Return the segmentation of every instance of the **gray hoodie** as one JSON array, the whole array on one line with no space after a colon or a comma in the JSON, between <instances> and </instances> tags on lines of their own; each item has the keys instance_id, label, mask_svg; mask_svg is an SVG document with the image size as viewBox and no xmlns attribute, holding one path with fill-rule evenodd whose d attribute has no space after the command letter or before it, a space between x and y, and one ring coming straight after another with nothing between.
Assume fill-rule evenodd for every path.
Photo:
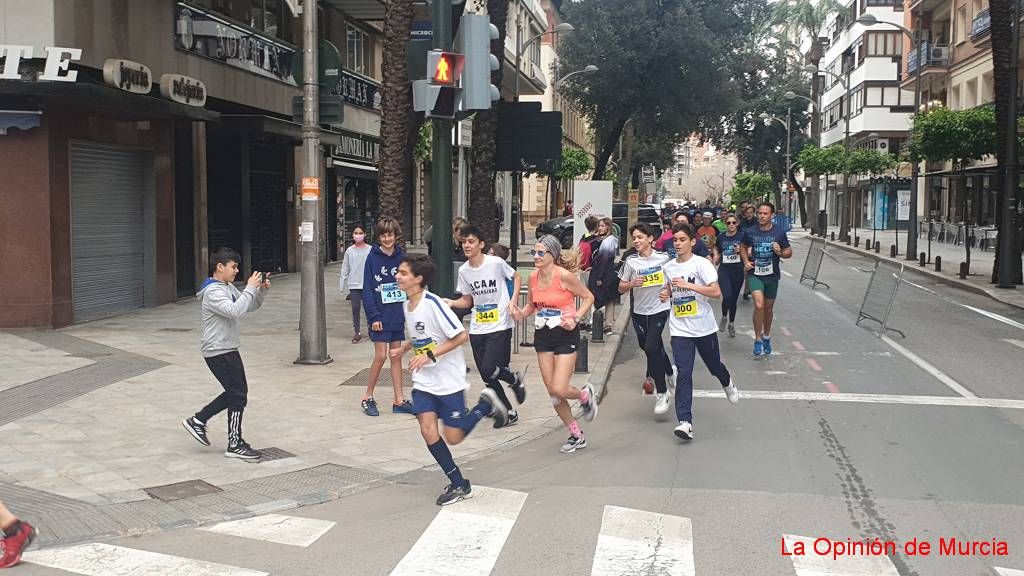
<instances>
[{"instance_id":1,"label":"gray hoodie","mask_svg":"<svg viewBox=\"0 0 1024 576\"><path fill-rule=\"evenodd\" d=\"M208 278L201 287L197 295L201 303L202 326L201 349L203 357L211 357L238 350L240 342L239 318L246 313L254 311L261 307L264 297L264 291L258 287L248 286L241 292L232 284Z\"/></svg>"}]
</instances>

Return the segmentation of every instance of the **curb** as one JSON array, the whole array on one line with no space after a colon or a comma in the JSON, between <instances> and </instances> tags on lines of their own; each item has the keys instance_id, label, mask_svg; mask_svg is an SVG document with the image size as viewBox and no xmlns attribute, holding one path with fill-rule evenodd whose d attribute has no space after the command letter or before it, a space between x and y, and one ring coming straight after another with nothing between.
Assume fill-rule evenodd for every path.
<instances>
[{"instance_id":1,"label":"curb","mask_svg":"<svg viewBox=\"0 0 1024 576\"><path fill-rule=\"evenodd\" d=\"M876 261L886 261L905 265L905 269L928 277L939 283L962 290L990 298L1003 304L1020 309L1024 309L1024 304L1015 302L1005 299L1001 293L958 278L947 276L917 265L918 260L906 260L899 258L892 258L866 250L859 249L845 243L825 239L826 246L839 248L844 251L868 257ZM802 237L808 239L817 238L809 235Z\"/></svg>"}]
</instances>

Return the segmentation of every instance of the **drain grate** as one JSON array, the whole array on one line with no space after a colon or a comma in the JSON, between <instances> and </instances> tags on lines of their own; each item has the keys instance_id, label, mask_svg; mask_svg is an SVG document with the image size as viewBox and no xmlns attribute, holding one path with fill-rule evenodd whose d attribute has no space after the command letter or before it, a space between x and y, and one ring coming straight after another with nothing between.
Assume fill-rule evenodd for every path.
<instances>
[{"instance_id":1,"label":"drain grate","mask_svg":"<svg viewBox=\"0 0 1024 576\"><path fill-rule=\"evenodd\" d=\"M223 489L201 480L193 480L184 482L161 486L142 489L152 497L165 502L175 501L202 495L218 493Z\"/></svg>"},{"instance_id":2,"label":"drain grate","mask_svg":"<svg viewBox=\"0 0 1024 576\"><path fill-rule=\"evenodd\" d=\"M350 378L338 384L338 386L355 386L366 387L369 373L369 368L365 368ZM378 386L391 386L392 382L389 368L385 367L381 372L378 382ZM412 388L411 373L403 369L403 388Z\"/></svg>"},{"instance_id":3,"label":"drain grate","mask_svg":"<svg viewBox=\"0 0 1024 576\"><path fill-rule=\"evenodd\" d=\"M274 447L267 448L258 448L261 454L261 458L253 460L246 460L246 462L253 463L259 463L290 458L296 457L295 455L282 449Z\"/></svg>"}]
</instances>

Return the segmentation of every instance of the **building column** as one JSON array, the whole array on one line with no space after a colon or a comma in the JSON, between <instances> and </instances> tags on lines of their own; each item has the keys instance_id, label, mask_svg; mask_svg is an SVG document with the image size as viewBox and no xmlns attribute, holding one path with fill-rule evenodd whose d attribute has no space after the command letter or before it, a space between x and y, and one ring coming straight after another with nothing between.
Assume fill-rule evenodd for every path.
<instances>
[{"instance_id":1,"label":"building column","mask_svg":"<svg viewBox=\"0 0 1024 576\"><path fill-rule=\"evenodd\" d=\"M194 282L197 284L209 274L208 266L209 254L207 192L207 135L206 124L202 122L192 122L193 210Z\"/></svg>"}]
</instances>

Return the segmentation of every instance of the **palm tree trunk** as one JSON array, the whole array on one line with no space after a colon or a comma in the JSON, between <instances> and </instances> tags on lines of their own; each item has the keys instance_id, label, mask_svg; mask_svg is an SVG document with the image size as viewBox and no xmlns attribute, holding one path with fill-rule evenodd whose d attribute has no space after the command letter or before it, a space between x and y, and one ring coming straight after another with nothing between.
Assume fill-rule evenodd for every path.
<instances>
[{"instance_id":1,"label":"palm tree trunk","mask_svg":"<svg viewBox=\"0 0 1024 576\"><path fill-rule=\"evenodd\" d=\"M496 197L494 171L496 147L496 135L498 124L498 106L501 102L496 102L490 109L477 112L474 117L473 126L472 147L470 151L470 160L471 164L468 214L470 222L480 227L487 240L497 241L499 237L499 223L495 217ZM508 13L508 1L488 0L487 9L491 22L499 31L499 37L491 42L491 53L497 57L499 62L504 60L504 47ZM491 73L491 83L500 87L502 83L502 66Z\"/></svg>"},{"instance_id":2,"label":"palm tree trunk","mask_svg":"<svg viewBox=\"0 0 1024 576\"><path fill-rule=\"evenodd\" d=\"M387 0L385 13L381 95L382 99L380 182L379 186L380 204L380 215L394 217L404 221L403 198L410 186L410 172L408 168L412 160L412 151L407 134L412 108L412 93L408 73L406 57L406 46L410 35L413 18L413 0Z\"/></svg>"}]
</instances>

